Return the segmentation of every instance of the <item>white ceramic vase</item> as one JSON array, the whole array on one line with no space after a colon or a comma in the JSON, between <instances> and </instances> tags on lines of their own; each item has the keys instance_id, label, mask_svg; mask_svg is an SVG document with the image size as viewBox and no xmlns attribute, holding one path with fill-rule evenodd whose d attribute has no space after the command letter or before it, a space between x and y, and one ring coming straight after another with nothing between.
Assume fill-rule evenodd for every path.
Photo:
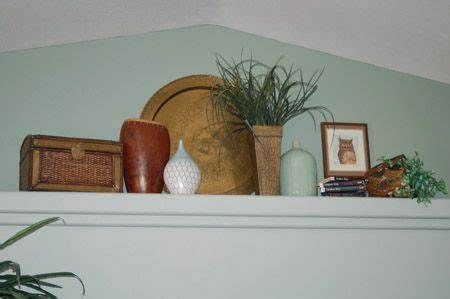
<instances>
[{"instance_id":1,"label":"white ceramic vase","mask_svg":"<svg viewBox=\"0 0 450 299\"><path fill-rule=\"evenodd\" d=\"M179 142L177 151L173 157L169 161L165 167L163 177L164 177L164 181L168 190L171 194L195 194L199 187L201 179L201 172L198 166L192 158L186 151L184 148L182 139Z\"/></svg>"}]
</instances>

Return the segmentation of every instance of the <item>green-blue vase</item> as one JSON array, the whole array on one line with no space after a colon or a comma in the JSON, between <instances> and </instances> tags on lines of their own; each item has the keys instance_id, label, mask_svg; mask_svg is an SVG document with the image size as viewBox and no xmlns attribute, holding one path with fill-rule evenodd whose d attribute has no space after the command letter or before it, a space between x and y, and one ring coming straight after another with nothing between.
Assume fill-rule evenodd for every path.
<instances>
[{"instance_id":1,"label":"green-blue vase","mask_svg":"<svg viewBox=\"0 0 450 299\"><path fill-rule=\"evenodd\" d=\"M281 170L280 179L281 195L290 196L317 196L317 191L316 187L317 179L317 167L315 159L311 153L300 148L300 143L298 140L294 140L291 149L282 155L281 160Z\"/></svg>"}]
</instances>

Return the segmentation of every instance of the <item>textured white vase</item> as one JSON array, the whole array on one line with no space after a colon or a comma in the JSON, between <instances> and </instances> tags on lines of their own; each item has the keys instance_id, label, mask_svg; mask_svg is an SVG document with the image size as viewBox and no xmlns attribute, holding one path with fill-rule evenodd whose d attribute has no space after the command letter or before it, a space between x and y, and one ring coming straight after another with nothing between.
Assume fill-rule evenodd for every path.
<instances>
[{"instance_id":1,"label":"textured white vase","mask_svg":"<svg viewBox=\"0 0 450 299\"><path fill-rule=\"evenodd\" d=\"M177 151L167 164L164 170L164 181L168 190L172 194L195 194L199 187L201 179L201 172L198 166L192 158L186 151L184 148L182 139L179 142Z\"/></svg>"}]
</instances>

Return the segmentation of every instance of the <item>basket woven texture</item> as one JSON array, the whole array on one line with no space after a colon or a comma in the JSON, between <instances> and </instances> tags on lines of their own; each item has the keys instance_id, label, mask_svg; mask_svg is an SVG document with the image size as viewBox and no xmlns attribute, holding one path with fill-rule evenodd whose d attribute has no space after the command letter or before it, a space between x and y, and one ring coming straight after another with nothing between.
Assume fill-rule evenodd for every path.
<instances>
[{"instance_id":1,"label":"basket woven texture","mask_svg":"<svg viewBox=\"0 0 450 299\"><path fill-rule=\"evenodd\" d=\"M86 153L82 159L73 159L71 151L54 151L46 150L40 152L41 169L40 174L40 181L44 183L71 185L94 185L109 186L113 184L113 161L112 156L99 153Z\"/></svg>"},{"instance_id":2,"label":"basket woven texture","mask_svg":"<svg viewBox=\"0 0 450 299\"><path fill-rule=\"evenodd\" d=\"M391 197L396 189L402 187L402 180L404 173L404 169L400 167L390 168L388 163L384 162L375 166L369 170L366 177L368 181L367 189L371 197ZM405 158L405 155L400 155L390 159L392 163L396 163L400 160Z\"/></svg>"},{"instance_id":3,"label":"basket woven texture","mask_svg":"<svg viewBox=\"0 0 450 299\"><path fill-rule=\"evenodd\" d=\"M250 146L253 150L251 152L253 162L256 172L255 184L257 187L256 193L260 195L280 195L280 174L282 127L276 126L253 126L253 135L249 133L249 140Z\"/></svg>"}]
</instances>

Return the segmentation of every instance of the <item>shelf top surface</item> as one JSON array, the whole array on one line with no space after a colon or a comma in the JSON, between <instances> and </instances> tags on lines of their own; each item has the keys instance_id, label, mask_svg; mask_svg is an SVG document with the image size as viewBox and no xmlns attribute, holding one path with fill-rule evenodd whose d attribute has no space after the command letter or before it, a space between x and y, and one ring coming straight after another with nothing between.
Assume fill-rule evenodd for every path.
<instances>
[{"instance_id":1,"label":"shelf top surface","mask_svg":"<svg viewBox=\"0 0 450 299\"><path fill-rule=\"evenodd\" d=\"M93 214L98 213L119 214L169 214L202 215L292 216L337 216L346 217L350 216L375 217L389 217L450 218L450 200L440 199L434 199L430 205L417 204L413 199L360 198L300 197L272 196L213 195L186 195L152 194L77 193L73 192L0 192L0 213L23 213L34 212L43 213L47 212L58 213L84 213Z\"/></svg>"}]
</instances>

